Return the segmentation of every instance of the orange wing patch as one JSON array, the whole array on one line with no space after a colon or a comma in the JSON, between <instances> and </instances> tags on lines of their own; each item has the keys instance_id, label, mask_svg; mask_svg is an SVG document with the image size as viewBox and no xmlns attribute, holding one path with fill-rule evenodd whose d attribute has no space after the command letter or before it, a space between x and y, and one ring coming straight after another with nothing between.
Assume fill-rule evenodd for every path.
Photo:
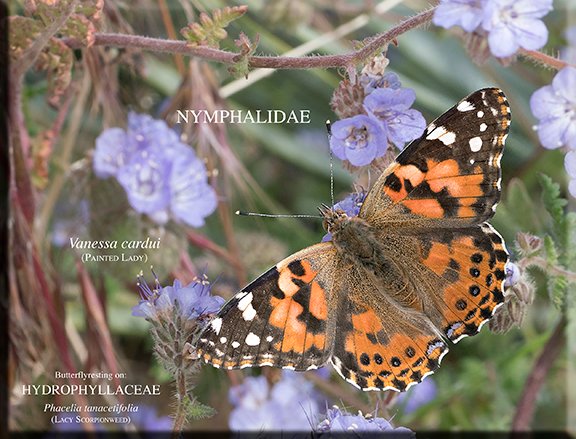
<instances>
[{"instance_id":1,"label":"orange wing patch","mask_svg":"<svg viewBox=\"0 0 576 439\"><path fill-rule=\"evenodd\" d=\"M270 324L283 331L283 335L280 340L274 344L274 348L279 351L285 353L289 352L302 353L314 347L319 350L324 350L326 342L326 337L323 331L316 333L310 332L307 324L311 316L318 321L326 321L328 311L326 293L315 279L318 272L312 269L310 262L306 260L292 262L283 268L279 268L278 286L282 297L271 296L270 301L272 311L269 320ZM307 303L303 303L302 299L307 299ZM302 297L296 297L300 292Z\"/></svg>"},{"instance_id":2,"label":"orange wing patch","mask_svg":"<svg viewBox=\"0 0 576 439\"><path fill-rule=\"evenodd\" d=\"M446 190L445 198L450 197L454 199L453 204L458 206L457 217L468 218L476 216L472 207L485 192L482 186L484 179L484 174L481 167L477 166L464 172L455 159L450 159L439 161L427 158L426 165L427 172L423 172L413 165L396 165L389 176L390 184L384 186L384 193L395 203L399 203L408 209L413 214L430 218L442 218L447 216L447 212L440 202L438 195ZM425 182L428 186L422 186Z\"/></svg>"},{"instance_id":3,"label":"orange wing patch","mask_svg":"<svg viewBox=\"0 0 576 439\"><path fill-rule=\"evenodd\" d=\"M444 342L434 335L426 334L423 330L406 325L402 328L397 328L393 334L389 334L381 320L372 308L360 313L352 314L350 318L350 330L344 333L343 343L335 345L335 351L331 361L338 373L351 383L364 390L388 390L405 391L411 384L419 382L438 367L443 356L448 351Z\"/></svg>"},{"instance_id":4,"label":"orange wing patch","mask_svg":"<svg viewBox=\"0 0 576 439\"><path fill-rule=\"evenodd\" d=\"M457 237L448 243L432 242L426 256L422 259L423 264L443 280L444 286L439 303L443 318L441 328L449 339L456 343L463 337L476 334L484 323L492 316L495 310L504 300L503 287L505 277L505 265L509 258L501 238L491 226L486 223L466 236Z\"/></svg>"}]
</instances>

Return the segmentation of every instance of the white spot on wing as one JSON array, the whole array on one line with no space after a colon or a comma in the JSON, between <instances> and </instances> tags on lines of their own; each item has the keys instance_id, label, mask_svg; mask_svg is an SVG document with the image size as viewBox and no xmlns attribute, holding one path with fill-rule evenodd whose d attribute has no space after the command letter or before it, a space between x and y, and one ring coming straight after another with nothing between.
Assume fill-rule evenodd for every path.
<instances>
[{"instance_id":1,"label":"white spot on wing","mask_svg":"<svg viewBox=\"0 0 576 439\"><path fill-rule=\"evenodd\" d=\"M442 126L438 126L440 127L436 127L428 134L429 135L425 138L429 140L433 140L437 139L443 135L446 134L447 130ZM434 127L433 123L430 127Z\"/></svg>"},{"instance_id":2,"label":"white spot on wing","mask_svg":"<svg viewBox=\"0 0 576 439\"><path fill-rule=\"evenodd\" d=\"M244 311L251 303L253 298L253 294L251 292L249 293L245 293L239 301L237 305L237 306L240 311Z\"/></svg>"},{"instance_id":3,"label":"white spot on wing","mask_svg":"<svg viewBox=\"0 0 576 439\"><path fill-rule=\"evenodd\" d=\"M473 110L475 108L473 104L465 100L458 104L457 109L459 111L464 112Z\"/></svg>"},{"instance_id":4,"label":"white spot on wing","mask_svg":"<svg viewBox=\"0 0 576 439\"><path fill-rule=\"evenodd\" d=\"M240 343L236 341L233 341L231 344L234 349L237 349L240 345Z\"/></svg>"},{"instance_id":5,"label":"white spot on wing","mask_svg":"<svg viewBox=\"0 0 576 439\"><path fill-rule=\"evenodd\" d=\"M484 116L484 112L481 110L477 112L477 116L478 118L482 118Z\"/></svg>"},{"instance_id":6,"label":"white spot on wing","mask_svg":"<svg viewBox=\"0 0 576 439\"><path fill-rule=\"evenodd\" d=\"M469 145L472 152L477 152L481 150L482 146L482 139L479 137L474 137L469 140Z\"/></svg>"},{"instance_id":7,"label":"white spot on wing","mask_svg":"<svg viewBox=\"0 0 576 439\"><path fill-rule=\"evenodd\" d=\"M227 338L225 337L221 337L220 340L221 343L223 344L227 342Z\"/></svg>"},{"instance_id":8,"label":"white spot on wing","mask_svg":"<svg viewBox=\"0 0 576 439\"><path fill-rule=\"evenodd\" d=\"M480 126L480 132L482 132L486 131L487 127L487 124L483 123Z\"/></svg>"},{"instance_id":9,"label":"white spot on wing","mask_svg":"<svg viewBox=\"0 0 576 439\"><path fill-rule=\"evenodd\" d=\"M257 346L260 342L260 337L259 337L255 334L251 332L246 336L245 341L248 346Z\"/></svg>"},{"instance_id":10,"label":"white spot on wing","mask_svg":"<svg viewBox=\"0 0 576 439\"><path fill-rule=\"evenodd\" d=\"M245 321L251 321L256 316L256 312L252 305L253 296L252 292L251 292L244 295L238 302L237 307L242 312L242 316Z\"/></svg>"},{"instance_id":11,"label":"white spot on wing","mask_svg":"<svg viewBox=\"0 0 576 439\"><path fill-rule=\"evenodd\" d=\"M215 333L218 335L220 332L222 325L222 318L218 317L218 318L213 319L210 324L210 325Z\"/></svg>"},{"instance_id":12,"label":"white spot on wing","mask_svg":"<svg viewBox=\"0 0 576 439\"><path fill-rule=\"evenodd\" d=\"M270 335L266 337L266 341L269 342L271 342L273 340L273 336Z\"/></svg>"},{"instance_id":13,"label":"white spot on wing","mask_svg":"<svg viewBox=\"0 0 576 439\"><path fill-rule=\"evenodd\" d=\"M456 136L454 132L447 131L443 126L439 126L432 131L425 139L431 140L435 140L437 139L447 146L453 144L456 138Z\"/></svg>"},{"instance_id":14,"label":"white spot on wing","mask_svg":"<svg viewBox=\"0 0 576 439\"><path fill-rule=\"evenodd\" d=\"M245 311L242 314L243 319L246 321L252 321L255 316L256 316L256 312L252 305L250 304L249 304Z\"/></svg>"}]
</instances>

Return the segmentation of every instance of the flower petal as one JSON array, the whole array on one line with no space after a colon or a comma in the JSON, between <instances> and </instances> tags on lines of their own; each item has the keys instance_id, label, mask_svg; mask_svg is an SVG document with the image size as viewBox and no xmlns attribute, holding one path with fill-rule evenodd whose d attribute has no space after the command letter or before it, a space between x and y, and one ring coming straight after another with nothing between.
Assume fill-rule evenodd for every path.
<instances>
[{"instance_id":1,"label":"flower petal","mask_svg":"<svg viewBox=\"0 0 576 439\"><path fill-rule=\"evenodd\" d=\"M480 7L480 2L476 0L442 0L436 9L433 19L434 24L445 28L449 28L455 25L458 25L468 32L474 31L480 24L482 20L482 10Z\"/></svg>"},{"instance_id":2,"label":"flower petal","mask_svg":"<svg viewBox=\"0 0 576 439\"><path fill-rule=\"evenodd\" d=\"M100 178L105 178L116 175L119 169L126 164L126 155L124 151L124 146L127 142L126 132L120 128L111 128L104 131L96 140L96 145L93 160L93 165L96 176Z\"/></svg>"},{"instance_id":3,"label":"flower petal","mask_svg":"<svg viewBox=\"0 0 576 439\"><path fill-rule=\"evenodd\" d=\"M517 51L519 47L514 34L508 27L500 26L489 31L488 40L489 47L492 54L497 57L505 57L513 55Z\"/></svg>"}]
</instances>

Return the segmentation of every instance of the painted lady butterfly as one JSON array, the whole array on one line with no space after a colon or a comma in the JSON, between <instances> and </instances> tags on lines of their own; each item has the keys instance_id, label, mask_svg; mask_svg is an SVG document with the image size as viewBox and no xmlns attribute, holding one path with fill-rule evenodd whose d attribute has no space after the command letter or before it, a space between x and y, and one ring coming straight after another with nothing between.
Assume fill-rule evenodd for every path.
<instances>
[{"instance_id":1,"label":"painted lady butterfly","mask_svg":"<svg viewBox=\"0 0 576 439\"><path fill-rule=\"evenodd\" d=\"M293 254L262 275L228 301L199 336L197 347L200 357L214 366L228 369L267 365L297 370L311 370L330 362L344 379L363 390L405 390L436 370L448 350L447 340L455 343L464 337L476 334L504 300L505 265L509 259L503 239L487 221L493 216L501 191L501 157L511 118L507 99L500 89L488 88L471 94L430 124L420 138L412 142L382 174L368 193L357 217L348 217L343 211L321 208L325 227L332 235L332 241L317 244Z\"/></svg>"}]
</instances>

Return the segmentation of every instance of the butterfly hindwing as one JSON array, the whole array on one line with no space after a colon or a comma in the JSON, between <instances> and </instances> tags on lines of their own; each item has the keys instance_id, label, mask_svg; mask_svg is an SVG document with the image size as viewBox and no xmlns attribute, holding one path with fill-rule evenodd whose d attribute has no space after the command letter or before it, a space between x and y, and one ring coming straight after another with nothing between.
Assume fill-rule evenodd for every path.
<instances>
[{"instance_id":1,"label":"butterfly hindwing","mask_svg":"<svg viewBox=\"0 0 576 439\"><path fill-rule=\"evenodd\" d=\"M229 300L201 334L197 343L197 349L201 358L215 366L228 369L267 365L302 370L318 367L327 361L334 331L329 326L329 302L334 277L333 267L336 262L334 247L329 243L321 243L296 253L273 267Z\"/></svg>"},{"instance_id":2,"label":"butterfly hindwing","mask_svg":"<svg viewBox=\"0 0 576 439\"><path fill-rule=\"evenodd\" d=\"M476 92L465 98L429 125L421 137L408 145L377 181L364 202L360 215L375 225L394 225L402 228L413 227L460 227L484 222L492 216L500 195L500 159L510 123L510 108L502 91L495 88L487 88Z\"/></svg>"},{"instance_id":3,"label":"butterfly hindwing","mask_svg":"<svg viewBox=\"0 0 576 439\"><path fill-rule=\"evenodd\" d=\"M415 280L429 287L422 290L428 296L426 301L434 305L427 310L434 309L436 316L428 311L429 317L442 331L449 340L456 342L466 336L476 335L484 323L491 318L495 311L504 301L504 284L506 277L505 267L508 260L508 254L501 236L489 223L462 229L441 230L436 233L418 237L421 251L421 263L428 271L420 274L414 273Z\"/></svg>"},{"instance_id":4,"label":"butterfly hindwing","mask_svg":"<svg viewBox=\"0 0 576 439\"><path fill-rule=\"evenodd\" d=\"M385 291L386 287L364 275L361 271L352 270L346 274L345 285L354 285L353 290L340 294L340 302L338 307L337 324L338 336L335 341L334 350L330 361L341 376L355 386L364 390L389 390L404 391L412 384L419 382L437 369L443 356L447 353L448 349L440 334L425 315L419 311L401 305L393 301Z\"/></svg>"}]
</instances>

